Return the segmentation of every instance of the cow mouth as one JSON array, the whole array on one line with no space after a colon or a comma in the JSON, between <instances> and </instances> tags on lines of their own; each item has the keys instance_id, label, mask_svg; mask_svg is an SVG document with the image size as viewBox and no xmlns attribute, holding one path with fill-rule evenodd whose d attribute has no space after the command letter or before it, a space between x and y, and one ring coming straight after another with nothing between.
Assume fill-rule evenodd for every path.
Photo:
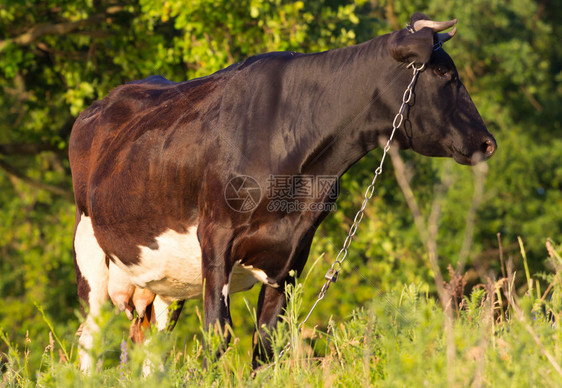
<instances>
[{"instance_id":1,"label":"cow mouth","mask_svg":"<svg viewBox=\"0 0 562 388\"><path fill-rule=\"evenodd\" d=\"M451 146L452 154L452 158L458 163L464 165L471 165L473 166L483 161L487 160L490 156L486 156L484 153L477 151L471 154L465 153L453 146Z\"/></svg>"}]
</instances>

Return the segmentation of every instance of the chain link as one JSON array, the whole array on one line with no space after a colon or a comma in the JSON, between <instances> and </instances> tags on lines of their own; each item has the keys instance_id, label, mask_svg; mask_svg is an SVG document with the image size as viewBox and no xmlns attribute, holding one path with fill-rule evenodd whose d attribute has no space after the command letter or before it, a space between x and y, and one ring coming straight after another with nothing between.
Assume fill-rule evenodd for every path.
<instances>
[{"instance_id":1,"label":"chain link","mask_svg":"<svg viewBox=\"0 0 562 388\"><path fill-rule=\"evenodd\" d=\"M343 245L336 258L325 275L326 281L322 287L315 302L302 322L298 326L299 333L303 326L307 321L318 304L325 296L331 284L336 282L342 268L342 264L346 257L353 237L356 233L357 229L363 218L365 209L374 192L376 180L381 175L384 162L387 154L390 149L392 141L396 131L402 124L406 105L410 102L417 77L419 73L424 70L426 64L422 64L419 68L416 68L415 63L411 62L406 68L413 68L413 76L402 97L402 103L392 123L393 127L390 135L383 149L383 154L379 165L375 171L373 179L365 192L362 204L355 216L352 224L349 229L348 234L344 241ZM291 347L290 341L279 354L279 359Z\"/></svg>"}]
</instances>

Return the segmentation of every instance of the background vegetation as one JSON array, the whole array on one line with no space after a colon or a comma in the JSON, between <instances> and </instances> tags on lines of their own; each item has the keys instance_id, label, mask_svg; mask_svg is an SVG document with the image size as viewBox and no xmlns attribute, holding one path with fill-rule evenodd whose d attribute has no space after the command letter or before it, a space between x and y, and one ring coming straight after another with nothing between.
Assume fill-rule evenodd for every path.
<instances>
[{"instance_id":1,"label":"background vegetation","mask_svg":"<svg viewBox=\"0 0 562 388\"><path fill-rule=\"evenodd\" d=\"M0 269L0 328L7 340L0 344L0 352L28 350L31 380L42 362L50 331L37 305L69 350L75 341L73 334L79 323L72 257L72 233L74 213L67 153L68 136L76 116L92 102L103 97L115 86L156 73L176 82L208 74L251 55L274 50L318 51L350 45L403 27L413 12L423 11L436 20L459 18L458 34L446 46L486 123L498 142L499 150L489 162L483 194L478 197L477 213L470 212L475 186L472 169L443 160L426 158L407 152L401 154L406 164L405 172L424 216L430 215L436 193L443 190L437 240L439 264L443 270L467 256L465 279L469 287L486 281L481 274L500 274L498 232L503 240L503 255L515 261L514 292L522 295L530 286L523 273L517 235L524 240L531 274L552 271L546 264L545 238L562 241L562 111L562 51L560 31L562 3L548 0L476 0L469 2L455 0L317 1L245 0L234 2L222 0L167 1L55 0L0 1ZM326 328L332 315L335 322L347 322L357 306L371 306L383 292L399 293L410 283L432 296L436 291L428 254L391 167L388 162L339 280L306 326ZM380 156L377 150L353 167L343 179L338 211L326 220L315 240L307 269L312 271L301 299L304 307L310 306L330 262L334 259ZM243 364L250 362L247 352L252 326L243 298L255 305L257 290L235 296L232 311ZM196 346L198 300L187 304L174 337L178 348ZM555 283L545 276L534 276L535 292ZM468 225L472 244L462 250ZM125 327L124 317L117 317L114 325ZM432 303L430 298L416 298L416 303ZM371 372L386 374L380 365Z\"/></svg>"}]
</instances>

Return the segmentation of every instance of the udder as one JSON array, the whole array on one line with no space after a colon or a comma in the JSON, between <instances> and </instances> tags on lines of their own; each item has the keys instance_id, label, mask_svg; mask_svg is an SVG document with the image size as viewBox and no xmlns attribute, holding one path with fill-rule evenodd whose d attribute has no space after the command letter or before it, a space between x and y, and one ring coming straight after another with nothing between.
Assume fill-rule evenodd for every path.
<instances>
[{"instance_id":1,"label":"udder","mask_svg":"<svg viewBox=\"0 0 562 388\"><path fill-rule=\"evenodd\" d=\"M134 307L140 319L145 317L147 307L153 302L155 298L155 294L150 291L151 290L135 287L135 291L134 291L132 299Z\"/></svg>"},{"instance_id":2,"label":"udder","mask_svg":"<svg viewBox=\"0 0 562 388\"><path fill-rule=\"evenodd\" d=\"M132 320L134 316L133 312L136 310L139 318L143 318L146 313L146 309L154 301L155 294L149 290L138 287L133 284L128 274L111 261L109 264L109 270L108 293L112 302L120 311L124 311L128 319Z\"/></svg>"}]
</instances>

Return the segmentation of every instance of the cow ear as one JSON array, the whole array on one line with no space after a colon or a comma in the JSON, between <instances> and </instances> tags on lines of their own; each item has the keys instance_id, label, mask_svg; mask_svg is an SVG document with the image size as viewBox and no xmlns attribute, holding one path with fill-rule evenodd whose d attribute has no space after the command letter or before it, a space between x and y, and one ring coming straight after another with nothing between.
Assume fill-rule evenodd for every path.
<instances>
[{"instance_id":1,"label":"cow ear","mask_svg":"<svg viewBox=\"0 0 562 388\"><path fill-rule=\"evenodd\" d=\"M432 54L433 49L434 33L431 28L423 28L419 31L412 33L406 29L394 33L390 43L390 53L394 59L400 62L409 63L414 62L417 66L428 63Z\"/></svg>"}]
</instances>

